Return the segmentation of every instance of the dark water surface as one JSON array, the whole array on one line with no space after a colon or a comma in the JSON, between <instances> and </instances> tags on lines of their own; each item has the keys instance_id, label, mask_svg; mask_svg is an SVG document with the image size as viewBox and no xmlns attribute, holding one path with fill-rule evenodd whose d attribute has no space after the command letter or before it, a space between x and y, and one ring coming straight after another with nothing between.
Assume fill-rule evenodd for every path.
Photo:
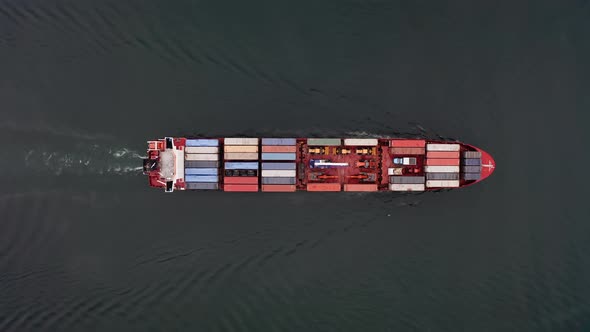
<instances>
[{"instance_id":1,"label":"dark water surface","mask_svg":"<svg viewBox=\"0 0 590 332\"><path fill-rule=\"evenodd\" d=\"M590 225L588 197L590 82L590 4L586 1L397 1L361 0L315 1L0 0L0 136L2 143L0 185L0 331L588 331L590 327ZM489 150L499 164L494 176L478 186L449 192L414 195L386 194L270 194L176 193L169 195L150 189L138 169L147 139L171 135L263 135L283 133L300 136L339 135L417 135L453 137Z\"/></svg>"}]
</instances>

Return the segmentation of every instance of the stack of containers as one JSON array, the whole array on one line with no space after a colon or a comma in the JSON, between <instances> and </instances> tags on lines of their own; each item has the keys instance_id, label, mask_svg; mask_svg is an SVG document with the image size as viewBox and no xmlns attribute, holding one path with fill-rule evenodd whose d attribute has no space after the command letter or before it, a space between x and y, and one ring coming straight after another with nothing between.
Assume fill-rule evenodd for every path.
<instances>
[{"instance_id":1,"label":"stack of containers","mask_svg":"<svg viewBox=\"0 0 590 332\"><path fill-rule=\"evenodd\" d=\"M185 157L184 168L186 189L193 190L218 190L219 175L218 173L219 165L219 141L216 139L187 139L185 146Z\"/></svg>"},{"instance_id":2,"label":"stack of containers","mask_svg":"<svg viewBox=\"0 0 590 332\"><path fill-rule=\"evenodd\" d=\"M426 174L426 187L446 188L459 187L460 183L459 178L459 158L460 144L452 143L431 143L426 145L427 155L425 170Z\"/></svg>"},{"instance_id":3,"label":"stack of containers","mask_svg":"<svg viewBox=\"0 0 590 332\"><path fill-rule=\"evenodd\" d=\"M342 187L340 183L308 183L305 190L312 192L328 192L341 191ZM342 144L342 140L339 138L307 138L307 145L311 147L339 146Z\"/></svg>"},{"instance_id":4,"label":"stack of containers","mask_svg":"<svg viewBox=\"0 0 590 332\"><path fill-rule=\"evenodd\" d=\"M401 168L388 168L389 186L390 191L425 191L425 180L424 176L404 176L401 172ZM425 154L426 140L408 139L392 139L389 143L390 148L389 153L396 156L423 155Z\"/></svg>"},{"instance_id":5,"label":"stack of containers","mask_svg":"<svg viewBox=\"0 0 590 332\"><path fill-rule=\"evenodd\" d=\"M371 192L378 191L378 185L371 183L353 183L349 184L344 184L344 191L365 192ZM373 147L378 145L378 140L373 138L350 138L348 139L344 139L344 146L354 146L369 147Z\"/></svg>"},{"instance_id":6,"label":"stack of containers","mask_svg":"<svg viewBox=\"0 0 590 332\"><path fill-rule=\"evenodd\" d=\"M390 191L425 191L425 176L416 176L402 175L393 168L388 168L389 183L389 187Z\"/></svg>"},{"instance_id":7,"label":"stack of containers","mask_svg":"<svg viewBox=\"0 0 590 332\"><path fill-rule=\"evenodd\" d=\"M262 148L261 159L263 160L261 170L261 175L262 191L269 192L292 192L296 191L296 165L295 161L297 156L296 138L262 138Z\"/></svg>"},{"instance_id":8,"label":"stack of containers","mask_svg":"<svg viewBox=\"0 0 590 332\"><path fill-rule=\"evenodd\" d=\"M389 141L390 151L389 151L391 155L425 155L425 150L426 140L414 140L398 139L394 139Z\"/></svg>"},{"instance_id":9,"label":"stack of containers","mask_svg":"<svg viewBox=\"0 0 590 332\"><path fill-rule=\"evenodd\" d=\"M477 151L464 151L462 155L461 165L462 177L464 180L471 181L479 180L481 176L481 152Z\"/></svg>"},{"instance_id":10,"label":"stack of containers","mask_svg":"<svg viewBox=\"0 0 590 332\"><path fill-rule=\"evenodd\" d=\"M223 191L244 192L258 192L258 138L224 138L224 160L226 161L224 166L225 170L224 182Z\"/></svg>"}]
</instances>

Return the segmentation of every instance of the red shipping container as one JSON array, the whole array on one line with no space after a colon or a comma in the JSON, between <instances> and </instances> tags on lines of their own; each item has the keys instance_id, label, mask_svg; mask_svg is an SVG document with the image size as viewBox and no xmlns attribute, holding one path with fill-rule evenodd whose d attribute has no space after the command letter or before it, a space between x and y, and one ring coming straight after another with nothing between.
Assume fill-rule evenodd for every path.
<instances>
[{"instance_id":1,"label":"red shipping container","mask_svg":"<svg viewBox=\"0 0 590 332\"><path fill-rule=\"evenodd\" d=\"M258 177L224 177L224 184L258 184Z\"/></svg>"},{"instance_id":2,"label":"red shipping container","mask_svg":"<svg viewBox=\"0 0 590 332\"><path fill-rule=\"evenodd\" d=\"M258 185L256 184L224 184L224 191L231 192L257 192L258 190Z\"/></svg>"},{"instance_id":3,"label":"red shipping container","mask_svg":"<svg viewBox=\"0 0 590 332\"><path fill-rule=\"evenodd\" d=\"M458 159L440 159L434 158L436 159L426 159L426 165L431 166L456 166L460 165L460 160Z\"/></svg>"},{"instance_id":4,"label":"red shipping container","mask_svg":"<svg viewBox=\"0 0 590 332\"><path fill-rule=\"evenodd\" d=\"M427 153L427 158L459 158L460 156L460 152L458 151L430 151L428 152Z\"/></svg>"},{"instance_id":5,"label":"red shipping container","mask_svg":"<svg viewBox=\"0 0 590 332\"><path fill-rule=\"evenodd\" d=\"M296 186L294 185L262 185L262 191L265 192L292 192L296 191Z\"/></svg>"},{"instance_id":6,"label":"red shipping container","mask_svg":"<svg viewBox=\"0 0 590 332\"><path fill-rule=\"evenodd\" d=\"M344 184L344 191L365 192L371 192L378 191L378 187L377 184Z\"/></svg>"},{"instance_id":7,"label":"red shipping container","mask_svg":"<svg viewBox=\"0 0 590 332\"><path fill-rule=\"evenodd\" d=\"M397 139L399 140L390 140L390 147L425 147L427 141L423 140L403 140Z\"/></svg>"},{"instance_id":8,"label":"red shipping container","mask_svg":"<svg viewBox=\"0 0 590 332\"><path fill-rule=\"evenodd\" d=\"M415 148L409 147L400 147L396 148L390 148L390 154L397 155L423 155L426 153L425 148L413 147Z\"/></svg>"},{"instance_id":9,"label":"red shipping container","mask_svg":"<svg viewBox=\"0 0 590 332\"><path fill-rule=\"evenodd\" d=\"M339 183L311 183L307 184L307 191L322 192L330 192L341 191L341 184Z\"/></svg>"},{"instance_id":10,"label":"red shipping container","mask_svg":"<svg viewBox=\"0 0 590 332\"><path fill-rule=\"evenodd\" d=\"M262 146L262 152L269 152L274 153L272 152L279 153L295 153L296 151L296 146Z\"/></svg>"}]
</instances>

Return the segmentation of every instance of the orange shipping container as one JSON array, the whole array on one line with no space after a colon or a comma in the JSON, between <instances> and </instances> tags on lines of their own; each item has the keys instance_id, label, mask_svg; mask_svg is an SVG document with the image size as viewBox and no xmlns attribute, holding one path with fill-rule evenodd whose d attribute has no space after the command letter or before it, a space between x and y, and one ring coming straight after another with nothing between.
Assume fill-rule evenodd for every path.
<instances>
[{"instance_id":1,"label":"orange shipping container","mask_svg":"<svg viewBox=\"0 0 590 332\"><path fill-rule=\"evenodd\" d=\"M390 148L390 154L396 155L421 155L425 154L425 148L415 147L399 147L395 148Z\"/></svg>"},{"instance_id":2,"label":"orange shipping container","mask_svg":"<svg viewBox=\"0 0 590 332\"><path fill-rule=\"evenodd\" d=\"M371 192L378 191L378 187L377 184L344 184L344 191L365 192Z\"/></svg>"},{"instance_id":3,"label":"orange shipping container","mask_svg":"<svg viewBox=\"0 0 590 332\"><path fill-rule=\"evenodd\" d=\"M258 184L258 177L224 177L224 184Z\"/></svg>"},{"instance_id":4,"label":"orange shipping container","mask_svg":"<svg viewBox=\"0 0 590 332\"><path fill-rule=\"evenodd\" d=\"M427 141L423 140L391 140L390 143L390 147L425 147Z\"/></svg>"},{"instance_id":5,"label":"orange shipping container","mask_svg":"<svg viewBox=\"0 0 590 332\"><path fill-rule=\"evenodd\" d=\"M262 146L262 152L268 152L287 153L295 153L296 151L296 146Z\"/></svg>"},{"instance_id":6,"label":"orange shipping container","mask_svg":"<svg viewBox=\"0 0 590 332\"><path fill-rule=\"evenodd\" d=\"M341 191L341 184L339 183L311 183L307 184L307 191L324 192L330 192Z\"/></svg>"},{"instance_id":7,"label":"orange shipping container","mask_svg":"<svg viewBox=\"0 0 590 332\"><path fill-rule=\"evenodd\" d=\"M262 185L262 191L265 192L292 192L296 191L296 186L294 185Z\"/></svg>"},{"instance_id":8,"label":"orange shipping container","mask_svg":"<svg viewBox=\"0 0 590 332\"><path fill-rule=\"evenodd\" d=\"M427 158L459 158L460 156L460 152L458 151L430 151L428 152L427 153Z\"/></svg>"},{"instance_id":9,"label":"orange shipping container","mask_svg":"<svg viewBox=\"0 0 590 332\"><path fill-rule=\"evenodd\" d=\"M229 153L257 153L258 151L258 146L249 146L243 145L237 146L225 145L224 148L224 152Z\"/></svg>"},{"instance_id":10,"label":"orange shipping container","mask_svg":"<svg viewBox=\"0 0 590 332\"><path fill-rule=\"evenodd\" d=\"M258 158L258 153L224 153L224 159L227 160L257 160Z\"/></svg>"},{"instance_id":11,"label":"orange shipping container","mask_svg":"<svg viewBox=\"0 0 590 332\"><path fill-rule=\"evenodd\" d=\"M436 159L426 159L426 165L431 166L456 166L460 165L460 160L458 159L440 159L434 158Z\"/></svg>"},{"instance_id":12,"label":"orange shipping container","mask_svg":"<svg viewBox=\"0 0 590 332\"><path fill-rule=\"evenodd\" d=\"M229 192L257 192L258 190L258 185L256 184L224 184L224 191Z\"/></svg>"}]
</instances>

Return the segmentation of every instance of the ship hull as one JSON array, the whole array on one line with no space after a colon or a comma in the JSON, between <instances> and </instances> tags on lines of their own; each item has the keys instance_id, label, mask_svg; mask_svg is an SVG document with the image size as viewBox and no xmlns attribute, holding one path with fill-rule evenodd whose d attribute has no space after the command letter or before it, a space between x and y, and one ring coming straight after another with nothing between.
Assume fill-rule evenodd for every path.
<instances>
[{"instance_id":1,"label":"ship hull","mask_svg":"<svg viewBox=\"0 0 590 332\"><path fill-rule=\"evenodd\" d=\"M458 142L417 139L371 138L253 138L249 137L205 138L168 137L148 142L148 156L144 161L144 172L148 177L150 187L163 188L166 192L195 190L206 191L219 190L227 192L292 192L299 191L322 192L409 192L418 192L465 187L482 181L490 176L496 168L495 162L489 153L475 146Z\"/></svg>"}]
</instances>

